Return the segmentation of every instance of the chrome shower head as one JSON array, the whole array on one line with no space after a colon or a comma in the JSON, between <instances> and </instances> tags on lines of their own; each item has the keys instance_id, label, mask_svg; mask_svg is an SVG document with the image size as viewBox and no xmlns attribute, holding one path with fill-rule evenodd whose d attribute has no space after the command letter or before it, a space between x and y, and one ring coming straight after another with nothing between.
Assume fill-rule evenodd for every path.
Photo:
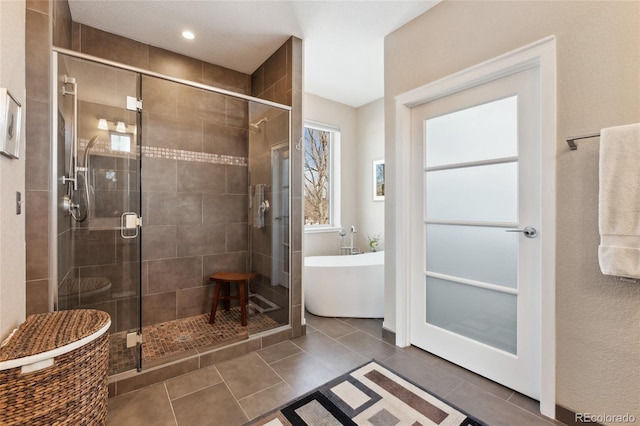
<instances>
[{"instance_id":1,"label":"chrome shower head","mask_svg":"<svg viewBox=\"0 0 640 426\"><path fill-rule=\"evenodd\" d=\"M255 132L258 133L262 130L261 129L260 125L268 121L267 117L264 117L255 123L250 123L249 126L250 130Z\"/></svg>"}]
</instances>

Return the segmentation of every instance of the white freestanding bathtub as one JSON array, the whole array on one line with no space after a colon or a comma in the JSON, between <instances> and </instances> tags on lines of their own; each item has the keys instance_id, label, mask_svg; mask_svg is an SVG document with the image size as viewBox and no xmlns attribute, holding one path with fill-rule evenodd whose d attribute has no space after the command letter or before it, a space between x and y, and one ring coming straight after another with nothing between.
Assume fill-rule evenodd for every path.
<instances>
[{"instance_id":1,"label":"white freestanding bathtub","mask_svg":"<svg viewBox=\"0 0 640 426\"><path fill-rule=\"evenodd\" d=\"M384 252L379 252L339 256L317 256L305 257L304 270L304 284L305 306L308 311L315 315L329 317L384 318Z\"/></svg>"}]
</instances>

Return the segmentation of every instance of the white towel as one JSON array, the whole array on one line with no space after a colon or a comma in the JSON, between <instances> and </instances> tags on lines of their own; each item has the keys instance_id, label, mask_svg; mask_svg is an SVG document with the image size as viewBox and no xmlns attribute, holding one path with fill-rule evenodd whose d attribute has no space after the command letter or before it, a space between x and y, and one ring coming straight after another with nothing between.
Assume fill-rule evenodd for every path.
<instances>
[{"instance_id":1,"label":"white towel","mask_svg":"<svg viewBox=\"0 0 640 426\"><path fill-rule=\"evenodd\" d=\"M640 123L602 129L600 138L599 201L599 230L601 239L598 251L600 268L603 274L635 278L640 278Z\"/></svg>"},{"instance_id":2,"label":"white towel","mask_svg":"<svg viewBox=\"0 0 640 426\"><path fill-rule=\"evenodd\" d=\"M264 198L264 184L257 184L254 189L253 210L253 226L256 228L264 228L264 210L263 206Z\"/></svg>"}]
</instances>

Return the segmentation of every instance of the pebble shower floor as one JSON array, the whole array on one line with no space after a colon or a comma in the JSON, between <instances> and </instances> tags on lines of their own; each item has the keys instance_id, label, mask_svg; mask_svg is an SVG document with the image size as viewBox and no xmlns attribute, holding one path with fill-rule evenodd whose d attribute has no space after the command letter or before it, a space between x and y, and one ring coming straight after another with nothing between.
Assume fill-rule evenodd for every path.
<instances>
[{"instance_id":1,"label":"pebble shower floor","mask_svg":"<svg viewBox=\"0 0 640 426\"><path fill-rule=\"evenodd\" d=\"M240 326L240 311L237 307L226 311L219 309L215 324L209 324L209 313L143 327L143 369L146 363L158 361L163 358L198 348L215 347L227 342L239 341L247 338L249 334L255 334L281 325L265 314L257 313L249 315L248 327ZM135 365L135 358L134 351L130 348L126 348L126 332L120 332L110 335L110 342L109 375L121 372L129 366Z\"/></svg>"}]
</instances>

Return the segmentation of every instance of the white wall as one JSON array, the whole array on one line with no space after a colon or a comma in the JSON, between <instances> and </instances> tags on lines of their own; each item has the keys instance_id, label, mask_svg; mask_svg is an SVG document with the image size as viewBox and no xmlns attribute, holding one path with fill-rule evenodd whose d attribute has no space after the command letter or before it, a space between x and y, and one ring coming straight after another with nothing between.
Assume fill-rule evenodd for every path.
<instances>
[{"instance_id":1,"label":"white wall","mask_svg":"<svg viewBox=\"0 0 640 426\"><path fill-rule=\"evenodd\" d=\"M311 94L304 94L304 115L306 120L337 126L341 131L341 221L340 225L348 232L351 225L356 225L355 245L362 251L368 250L367 235L384 234L384 201L373 201L372 162L384 158L384 103L383 99L355 108ZM321 233L305 232L303 256L324 255L339 255L339 237L337 231ZM381 244L380 249L385 247Z\"/></svg>"},{"instance_id":2,"label":"white wall","mask_svg":"<svg viewBox=\"0 0 640 426\"><path fill-rule=\"evenodd\" d=\"M618 414L630 413L640 419L640 283L626 283L600 273L597 260L598 232L598 139L579 141L579 151L568 151L565 137L596 132L602 128L640 121L640 2L609 1L605 2L524 1L514 2L475 1L471 2L445 1L385 38L385 90L387 185L386 208L386 234L394 233L395 193L402 190L395 185L394 172L395 96L550 35L555 35L557 44L557 257L556 261L557 403L575 412ZM395 243L387 238L385 274L386 291L385 326L392 329L395 325L395 271L400 259L395 259Z\"/></svg>"},{"instance_id":3,"label":"white wall","mask_svg":"<svg viewBox=\"0 0 640 426\"><path fill-rule=\"evenodd\" d=\"M17 191L21 192L24 200L25 164L25 119L24 115L26 94L25 77L25 0L13 0L11 1L0 1L0 87L7 88L23 107L20 148L20 160L13 160L0 155L0 342L25 319L25 233L24 210L20 216L15 213L15 197Z\"/></svg>"},{"instance_id":4,"label":"white wall","mask_svg":"<svg viewBox=\"0 0 640 426\"><path fill-rule=\"evenodd\" d=\"M384 201L373 201L373 161L384 159L384 99L382 98L358 108L356 113L357 127L357 157L359 165L357 175L358 189L355 195L358 205L357 223L359 228L358 244L362 250L368 250L367 234L374 235L380 234L383 239L378 247L378 251L384 250Z\"/></svg>"}]
</instances>

